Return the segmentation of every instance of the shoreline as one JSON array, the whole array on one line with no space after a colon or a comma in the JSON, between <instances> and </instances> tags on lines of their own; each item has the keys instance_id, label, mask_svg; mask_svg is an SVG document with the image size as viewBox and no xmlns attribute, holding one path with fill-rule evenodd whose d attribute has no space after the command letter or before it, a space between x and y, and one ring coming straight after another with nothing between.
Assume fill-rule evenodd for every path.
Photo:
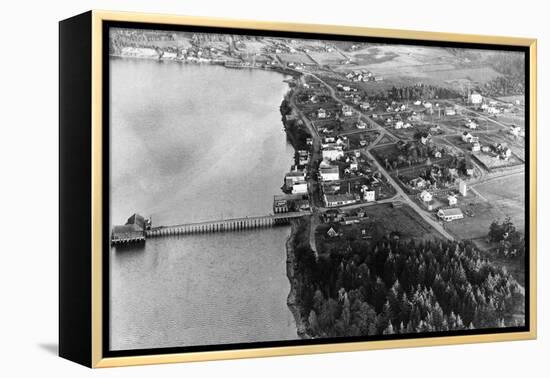
<instances>
[{"instance_id":1,"label":"shoreline","mask_svg":"<svg viewBox=\"0 0 550 378\"><path fill-rule=\"evenodd\" d=\"M309 339L312 337L307 334L306 320L302 316L297 293L300 283L300 279L297 267L295 249L298 225L298 221L291 221L291 225L290 234L287 239L285 244L286 250L286 265L287 277L290 284L290 291L287 297L287 305L295 320L297 334L300 339ZM297 138L294 131L289 126L286 121L285 116L281 110L281 120L285 134L293 149L295 154L298 152L297 142ZM283 105L292 94L293 87L287 82L289 88L282 100L280 110ZM292 76L295 80L295 75L300 73L295 72Z\"/></svg>"},{"instance_id":2,"label":"shoreline","mask_svg":"<svg viewBox=\"0 0 550 378\"><path fill-rule=\"evenodd\" d=\"M258 70L276 72L286 75L294 76L297 75L301 75L302 73L296 70L279 66L268 66L264 65L256 66L227 66L226 63L231 63L230 61L222 59L218 60L203 58L183 59L179 59L176 57L160 57L151 55L135 54L137 55L117 54L110 53L109 57L120 59L129 59L153 61L162 62L162 63L167 62L183 64L206 65L220 66L228 69L247 70Z\"/></svg>"},{"instance_id":3,"label":"shoreline","mask_svg":"<svg viewBox=\"0 0 550 378\"><path fill-rule=\"evenodd\" d=\"M298 336L302 339L307 339L312 338L307 334L305 321L302 317L297 300L297 287L299 278L297 277L296 260L294 249L294 245L296 234L296 230L297 226L296 222L291 222L291 232L285 244L286 246L286 253L287 257L286 261L287 277L290 283L290 291L287 297L287 305L295 320L297 332Z\"/></svg>"}]
</instances>

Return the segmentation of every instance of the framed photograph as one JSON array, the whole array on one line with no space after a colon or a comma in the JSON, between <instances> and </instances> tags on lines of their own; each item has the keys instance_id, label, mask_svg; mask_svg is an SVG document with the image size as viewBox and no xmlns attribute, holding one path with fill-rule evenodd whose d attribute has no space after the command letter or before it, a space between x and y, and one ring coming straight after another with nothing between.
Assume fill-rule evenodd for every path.
<instances>
[{"instance_id":1,"label":"framed photograph","mask_svg":"<svg viewBox=\"0 0 550 378\"><path fill-rule=\"evenodd\" d=\"M358 27L258 22L191 17L92 11L60 22L60 356L90 367L99 367L529 339L536 338L536 39L376 29Z\"/></svg>"}]
</instances>

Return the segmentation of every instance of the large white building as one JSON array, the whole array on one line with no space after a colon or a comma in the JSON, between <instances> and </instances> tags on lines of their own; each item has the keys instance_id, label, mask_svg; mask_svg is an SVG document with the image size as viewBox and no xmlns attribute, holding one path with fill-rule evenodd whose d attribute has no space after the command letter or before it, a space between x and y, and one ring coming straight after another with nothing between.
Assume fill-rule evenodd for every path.
<instances>
[{"instance_id":1,"label":"large white building","mask_svg":"<svg viewBox=\"0 0 550 378\"><path fill-rule=\"evenodd\" d=\"M472 92L469 96L469 103L476 105L478 105L482 103L483 102L483 98L482 95L476 92Z\"/></svg>"},{"instance_id":2,"label":"large white building","mask_svg":"<svg viewBox=\"0 0 550 378\"><path fill-rule=\"evenodd\" d=\"M322 167L319 169L320 175L323 181L330 181L339 180L339 169L340 168L331 166L329 167Z\"/></svg>"},{"instance_id":3,"label":"large white building","mask_svg":"<svg viewBox=\"0 0 550 378\"><path fill-rule=\"evenodd\" d=\"M347 205L352 204L356 202L355 197L351 194L347 193L345 194L326 195L324 196L325 204L327 207L331 207Z\"/></svg>"},{"instance_id":4,"label":"large white building","mask_svg":"<svg viewBox=\"0 0 550 378\"><path fill-rule=\"evenodd\" d=\"M308 192L308 187L307 182L297 182L292 185L292 194L304 194Z\"/></svg>"},{"instance_id":5,"label":"large white building","mask_svg":"<svg viewBox=\"0 0 550 378\"><path fill-rule=\"evenodd\" d=\"M464 216L460 208L450 208L448 209L442 209L438 210L437 215L439 218L447 222L464 218Z\"/></svg>"}]
</instances>

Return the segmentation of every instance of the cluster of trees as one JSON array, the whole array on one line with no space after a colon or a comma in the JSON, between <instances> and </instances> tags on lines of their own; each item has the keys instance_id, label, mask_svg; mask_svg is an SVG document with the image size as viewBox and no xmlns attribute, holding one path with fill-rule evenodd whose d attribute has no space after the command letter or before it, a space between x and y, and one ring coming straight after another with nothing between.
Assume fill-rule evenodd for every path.
<instances>
[{"instance_id":1,"label":"cluster of trees","mask_svg":"<svg viewBox=\"0 0 550 378\"><path fill-rule=\"evenodd\" d=\"M523 94L525 89L525 59L523 53L501 52L494 52L491 57L487 62L498 72L504 76L499 76L486 83L482 92L490 96L502 96Z\"/></svg>"},{"instance_id":2,"label":"cluster of trees","mask_svg":"<svg viewBox=\"0 0 550 378\"><path fill-rule=\"evenodd\" d=\"M286 115L292 114L292 108L289 103L288 98L285 98L282 102L280 106L280 110L282 117L288 140L293 146L295 150L304 150L308 149L307 142L307 138L311 138L311 135L304 124L299 120L295 119L287 120Z\"/></svg>"},{"instance_id":3,"label":"cluster of trees","mask_svg":"<svg viewBox=\"0 0 550 378\"><path fill-rule=\"evenodd\" d=\"M420 99L444 99L457 98L463 96L458 92L451 89L431 85L421 84L410 86L396 87L394 86L384 94L378 94L375 99L385 99L393 101L415 100Z\"/></svg>"},{"instance_id":4,"label":"cluster of trees","mask_svg":"<svg viewBox=\"0 0 550 378\"><path fill-rule=\"evenodd\" d=\"M524 94L525 89L523 76L498 76L485 84L481 92L488 96L504 96L517 95Z\"/></svg>"},{"instance_id":5,"label":"cluster of trees","mask_svg":"<svg viewBox=\"0 0 550 378\"><path fill-rule=\"evenodd\" d=\"M314 337L331 337L459 330L471 328L504 327L509 316L524 300L523 290L511 276L482 258L479 252L469 243L441 241L407 242L386 239L375 242L355 241L346 246L348 250L315 260L306 243L296 246L297 264L301 278L297 293L301 311L308 333Z\"/></svg>"},{"instance_id":6,"label":"cluster of trees","mask_svg":"<svg viewBox=\"0 0 550 378\"><path fill-rule=\"evenodd\" d=\"M517 230L510 217L507 217L501 224L496 220L491 223L488 235L490 241L498 243L497 252L505 257L523 259L525 256L525 238L523 234Z\"/></svg>"}]
</instances>

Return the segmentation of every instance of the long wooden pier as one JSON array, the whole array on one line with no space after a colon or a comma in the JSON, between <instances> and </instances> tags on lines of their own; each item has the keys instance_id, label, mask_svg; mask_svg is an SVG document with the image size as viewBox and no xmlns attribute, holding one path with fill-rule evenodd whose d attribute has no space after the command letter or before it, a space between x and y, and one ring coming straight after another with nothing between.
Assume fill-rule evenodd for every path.
<instances>
[{"instance_id":1,"label":"long wooden pier","mask_svg":"<svg viewBox=\"0 0 550 378\"><path fill-rule=\"evenodd\" d=\"M292 212L261 216L228 219L176 225L170 226L159 226L146 231L146 237L156 237L177 235L200 234L204 233L227 232L237 231L249 229L264 228L289 224L291 220L312 214L305 211L303 212Z\"/></svg>"}]
</instances>

